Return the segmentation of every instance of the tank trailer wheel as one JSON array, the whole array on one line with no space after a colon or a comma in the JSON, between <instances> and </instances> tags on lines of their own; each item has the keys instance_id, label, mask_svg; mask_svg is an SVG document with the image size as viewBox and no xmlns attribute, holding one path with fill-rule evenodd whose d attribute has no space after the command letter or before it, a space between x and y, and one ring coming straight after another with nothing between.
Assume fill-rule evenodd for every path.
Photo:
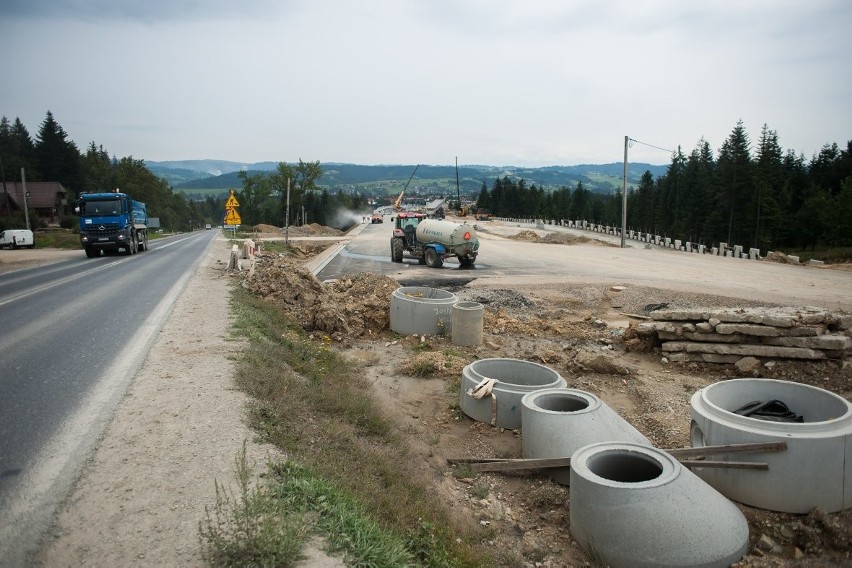
<instances>
[{"instance_id":1,"label":"tank trailer wheel","mask_svg":"<svg viewBox=\"0 0 852 568\"><path fill-rule=\"evenodd\" d=\"M435 249L430 247L425 250L424 254L426 265L431 268L440 268L443 264L443 260L438 254Z\"/></svg>"}]
</instances>

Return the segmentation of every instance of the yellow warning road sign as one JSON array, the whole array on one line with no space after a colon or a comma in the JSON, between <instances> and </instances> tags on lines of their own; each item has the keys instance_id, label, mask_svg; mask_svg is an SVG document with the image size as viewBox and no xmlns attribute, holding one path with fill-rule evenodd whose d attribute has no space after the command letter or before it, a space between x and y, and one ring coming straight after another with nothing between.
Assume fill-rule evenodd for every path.
<instances>
[{"instance_id":1,"label":"yellow warning road sign","mask_svg":"<svg viewBox=\"0 0 852 568\"><path fill-rule=\"evenodd\" d=\"M241 219L239 215L234 208L227 209L224 221L226 225L241 225Z\"/></svg>"},{"instance_id":2,"label":"yellow warning road sign","mask_svg":"<svg viewBox=\"0 0 852 568\"><path fill-rule=\"evenodd\" d=\"M225 205L226 210L227 209L232 209L240 206L235 196L232 192Z\"/></svg>"}]
</instances>

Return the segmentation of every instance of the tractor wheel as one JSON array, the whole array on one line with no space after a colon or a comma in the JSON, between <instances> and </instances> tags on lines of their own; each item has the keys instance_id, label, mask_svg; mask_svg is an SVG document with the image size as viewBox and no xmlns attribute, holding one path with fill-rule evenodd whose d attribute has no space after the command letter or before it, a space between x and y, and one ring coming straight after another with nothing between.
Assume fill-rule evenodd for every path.
<instances>
[{"instance_id":1,"label":"tractor wheel","mask_svg":"<svg viewBox=\"0 0 852 568\"><path fill-rule=\"evenodd\" d=\"M99 255L99 251L98 251L91 246L85 246L85 251L87 258L93 258L98 256Z\"/></svg>"},{"instance_id":2,"label":"tractor wheel","mask_svg":"<svg viewBox=\"0 0 852 568\"><path fill-rule=\"evenodd\" d=\"M403 245L402 241L398 238L393 238L391 241L391 256L392 262L402 262L403 254Z\"/></svg>"},{"instance_id":3,"label":"tractor wheel","mask_svg":"<svg viewBox=\"0 0 852 568\"><path fill-rule=\"evenodd\" d=\"M440 268L443 264L443 260L438 254L435 249L430 247L425 250L424 254L426 265L431 268Z\"/></svg>"}]
</instances>

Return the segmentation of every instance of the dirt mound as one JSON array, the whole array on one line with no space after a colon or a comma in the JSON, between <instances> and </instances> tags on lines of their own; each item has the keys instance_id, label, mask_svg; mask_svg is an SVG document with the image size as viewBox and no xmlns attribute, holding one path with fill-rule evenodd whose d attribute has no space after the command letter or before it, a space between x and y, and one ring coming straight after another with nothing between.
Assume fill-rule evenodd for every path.
<instances>
[{"instance_id":1,"label":"dirt mound","mask_svg":"<svg viewBox=\"0 0 852 568\"><path fill-rule=\"evenodd\" d=\"M279 234L282 230L276 226L265 224L259 224L254 226L253 226L251 230L258 233L275 234Z\"/></svg>"},{"instance_id":2,"label":"dirt mound","mask_svg":"<svg viewBox=\"0 0 852 568\"><path fill-rule=\"evenodd\" d=\"M567 233L553 232L554 233L549 233L540 239L540 242L556 244L581 244L593 242L593 240L583 236L572 235Z\"/></svg>"},{"instance_id":3,"label":"dirt mound","mask_svg":"<svg viewBox=\"0 0 852 568\"><path fill-rule=\"evenodd\" d=\"M343 234L343 231L330 227L314 223L301 226L290 226L287 230L287 234L294 237L305 236L339 236ZM266 224L259 224L252 227L252 231L263 234L282 235L285 233L285 229Z\"/></svg>"},{"instance_id":4,"label":"dirt mound","mask_svg":"<svg viewBox=\"0 0 852 568\"><path fill-rule=\"evenodd\" d=\"M584 244L603 244L612 246L608 243L604 243L584 236L580 236L558 231L548 232L542 236L531 230L522 230L509 238L523 241L550 244L565 244L569 245Z\"/></svg>"},{"instance_id":5,"label":"dirt mound","mask_svg":"<svg viewBox=\"0 0 852 568\"><path fill-rule=\"evenodd\" d=\"M339 236L343 234L341 230L313 223L312 224L308 224L298 227L291 227L289 230L291 235L298 236Z\"/></svg>"},{"instance_id":6,"label":"dirt mound","mask_svg":"<svg viewBox=\"0 0 852 568\"><path fill-rule=\"evenodd\" d=\"M539 242L540 238L538 234L533 231L529 230L522 230L510 238L515 240L519 240L531 242Z\"/></svg>"},{"instance_id":7,"label":"dirt mound","mask_svg":"<svg viewBox=\"0 0 852 568\"><path fill-rule=\"evenodd\" d=\"M324 285L310 271L299 265L299 255L289 256L271 257L260 265L253 276L245 281L245 285L249 290L267 300L275 303L308 331L320 331L339 341L346 337L355 337L376 333L388 327L391 294L400 285L391 278L370 273L357 273Z\"/></svg>"},{"instance_id":8,"label":"dirt mound","mask_svg":"<svg viewBox=\"0 0 852 568\"><path fill-rule=\"evenodd\" d=\"M773 251L766 256L764 260L777 263L798 265L801 264L798 259L791 257L782 252Z\"/></svg>"}]
</instances>

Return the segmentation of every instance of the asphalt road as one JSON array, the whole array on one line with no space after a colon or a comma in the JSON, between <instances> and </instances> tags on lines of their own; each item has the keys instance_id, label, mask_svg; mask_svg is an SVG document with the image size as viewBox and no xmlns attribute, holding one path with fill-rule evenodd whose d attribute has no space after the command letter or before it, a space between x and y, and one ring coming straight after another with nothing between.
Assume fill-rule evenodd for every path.
<instances>
[{"instance_id":1,"label":"asphalt road","mask_svg":"<svg viewBox=\"0 0 852 568\"><path fill-rule=\"evenodd\" d=\"M0 557L4 565L20 565L34 547L106 425L172 307L217 231L207 231L150 242L150 250L129 257L122 254L89 259L80 250L80 258L0 275L0 483Z\"/></svg>"},{"instance_id":2,"label":"asphalt road","mask_svg":"<svg viewBox=\"0 0 852 568\"><path fill-rule=\"evenodd\" d=\"M461 268L455 259L447 259L441 269L431 269L404 255L403 264L391 262L389 242L393 226L387 216L384 223L364 226L342 251L316 274L322 280L338 278L347 273L366 271L389 275L404 285L436 285L493 279L499 279L501 287L510 287L514 284L589 283L636 285L741 298L795 306L815 306L852 311L852 272L682 252L658 247L646 248L644 244L630 241L625 249L617 247L620 238L584 231L570 230L548 226L547 230L558 230L597 239L609 244L583 244L577 245L543 244L505 238L521 229L534 229L534 225L511 225L485 222L481 224L479 255L473 268Z\"/></svg>"}]
</instances>

